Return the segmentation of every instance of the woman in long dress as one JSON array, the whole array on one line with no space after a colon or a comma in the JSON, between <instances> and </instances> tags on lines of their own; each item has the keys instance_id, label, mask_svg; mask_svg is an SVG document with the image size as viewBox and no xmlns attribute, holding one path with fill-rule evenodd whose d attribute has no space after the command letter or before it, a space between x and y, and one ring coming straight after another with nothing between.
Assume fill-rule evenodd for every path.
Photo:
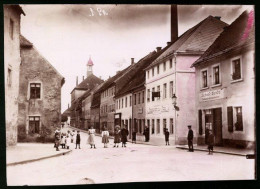
<instances>
[{"instance_id":1,"label":"woman in long dress","mask_svg":"<svg viewBox=\"0 0 260 189\"><path fill-rule=\"evenodd\" d=\"M120 132L119 127L115 127L114 138L114 147L119 147L119 143L121 142L120 139Z\"/></svg>"},{"instance_id":2,"label":"woman in long dress","mask_svg":"<svg viewBox=\"0 0 260 189\"><path fill-rule=\"evenodd\" d=\"M94 149L96 149L95 144L95 129L92 127L90 128L88 134L89 132L88 143L89 143L91 147L91 149L93 145Z\"/></svg>"},{"instance_id":3,"label":"woman in long dress","mask_svg":"<svg viewBox=\"0 0 260 189\"><path fill-rule=\"evenodd\" d=\"M102 138L102 143L104 143L104 148L107 148L107 144L109 141L108 136L109 138L109 133L106 127L104 127L104 129L101 134Z\"/></svg>"}]
</instances>

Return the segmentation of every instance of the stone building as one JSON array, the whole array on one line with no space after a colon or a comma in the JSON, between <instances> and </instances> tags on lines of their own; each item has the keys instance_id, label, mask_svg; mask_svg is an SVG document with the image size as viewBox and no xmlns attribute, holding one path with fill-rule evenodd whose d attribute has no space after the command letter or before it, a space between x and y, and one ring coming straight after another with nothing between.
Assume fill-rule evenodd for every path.
<instances>
[{"instance_id":1,"label":"stone building","mask_svg":"<svg viewBox=\"0 0 260 189\"><path fill-rule=\"evenodd\" d=\"M25 15L22 9L19 5L3 5L4 21L4 64L5 86L5 106L6 138L6 146L15 145L17 142L17 130L18 108L19 84L19 73L21 60L20 51L20 19L21 14Z\"/></svg>"},{"instance_id":2,"label":"stone building","mask_svg":"<svg viewBox=\"0 0 260 189\"><path fill-rule=\"evenodd\" d=\"M200 58L192 65L196 70L196 120L197 126L198 144L205 144L205 131L206 127L212 130L215 137L216 145L228 145L242 147L253 147L255 143L255 128L256 124L255 115L255 40L254 11L248 12L244 11L230 26L228 26Z\"/></svg>"},{"instance_id":3,"label":"stone building","mask_svg":"<svg viewBox=\"0 0 260 189\"><path fill-rule=\"evenodd\" d=\"M93 74L93 62L90 57L87 64L87 71L86 78L85 80L83 76L83 80L79 85L78 82L78 77L76 83L76 87L72 90L71 95L71 105L70 109L71 117L71 126L84 129L85 118L83 117L85 116L82 110L83 104L82 106L83 95L91 91L103 82L103 80L97 77Z\"/></svg>"},{"instance_id":4,"label":"stone building","mask_svg":"<svg viewBox=\"0 0 260 189\"><path fill-rule=\"evenodd\" d=\"M220 20L220 17L209 16L205 19L187 31L175 40L167 50L154 61L151 65L146 68L146 82L145 82L147 98L146 99L146 122L149 127L150 125L150 138L152 142L156 140L163 141L164 139L164 129L168 127L170 134L170 143L174 144L185 144L187 141L186 137L187 135L187 125L192 125L193 129L196 130L195 93L195 69L190 67L214 41L227 25L226 23ZM172 97L177 95L177 104L173 105Z\"/></svg>"},{"instance_id":5,"label":"stone building","mask_svg":"<svg viewBox=\"0 0 260 189\"><path fill-rule=\"evenodd\" d=\"M19 115L18 117L19 131L25 129L25 134L35 135L40 134L43 127L50 128L48 129L52 130L56 129L56 126L60 126L61 122L61 88L65 81L64 77L42 56L31 42L21 35L20 37L21 47L21 58L20 75L19 79L20 83L19 90Z\"/></svg>"}]
</instances>

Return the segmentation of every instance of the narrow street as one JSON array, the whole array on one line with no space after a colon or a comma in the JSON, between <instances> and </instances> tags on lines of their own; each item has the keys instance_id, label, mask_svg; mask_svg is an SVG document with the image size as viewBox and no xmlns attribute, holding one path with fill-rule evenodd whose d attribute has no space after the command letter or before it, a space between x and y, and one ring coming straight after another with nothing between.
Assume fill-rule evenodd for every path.
<instances>
[{"instance_id":1,"label":"narrow street","mask_svg":"<svg viewBox=\"0 0 260 189\"><path fill-rule=\"evenodd\" d=\"M254 179L254 160L249 160L244 157L220 154L208 155L204 152L197 152L191 153L177 149L173 146L154 146L128 143L126 148L113 148L112 139L110 139L109 148L103 148L101 141L101 137L96 137L97 149L90 149L90 145L86 145L87 139L87 134L81 132L82 141L80 150L73 145L73 150L70 154L27 164L12 166L7 166L7 185L68 185L80 183L82 179L87 178L91 179L96 183L134 182L157 181L180 181L203 180L225 180Z\"/></svg>"}]
</instances>

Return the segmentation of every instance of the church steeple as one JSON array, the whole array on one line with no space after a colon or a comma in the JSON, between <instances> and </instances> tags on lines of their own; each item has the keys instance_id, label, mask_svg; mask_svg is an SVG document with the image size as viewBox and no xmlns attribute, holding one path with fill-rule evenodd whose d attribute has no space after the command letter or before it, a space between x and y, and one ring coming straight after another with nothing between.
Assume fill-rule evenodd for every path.
<instances>
[{"instance_id":1,"label":"church steeple","mask_svg":"<svg viewBox=\"0 0 260 189\"><path fill-rule=\"evenodd\" d=\"M87 77L93 74L92 68L94 64L93 65L93 61L91 59L91 57L90 57L87 64Z\"/></svg>"}]
</instances>

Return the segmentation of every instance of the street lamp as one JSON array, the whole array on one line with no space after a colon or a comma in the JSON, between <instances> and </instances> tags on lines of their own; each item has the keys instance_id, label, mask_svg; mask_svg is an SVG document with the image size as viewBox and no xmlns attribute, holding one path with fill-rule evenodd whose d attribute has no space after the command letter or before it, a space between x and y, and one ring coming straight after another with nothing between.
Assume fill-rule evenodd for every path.
<instances>
[{"instance_id":1,"label":"street lamp","mask_svg":"<svg viewBox=\"0 0 260 189\"><path fill-rule=\"evenodd\" d=\"M172 103L174 106L175 108L177 104L177 98L175 94L175 92L172 96Z\"/></svg>"}]
</instances>

